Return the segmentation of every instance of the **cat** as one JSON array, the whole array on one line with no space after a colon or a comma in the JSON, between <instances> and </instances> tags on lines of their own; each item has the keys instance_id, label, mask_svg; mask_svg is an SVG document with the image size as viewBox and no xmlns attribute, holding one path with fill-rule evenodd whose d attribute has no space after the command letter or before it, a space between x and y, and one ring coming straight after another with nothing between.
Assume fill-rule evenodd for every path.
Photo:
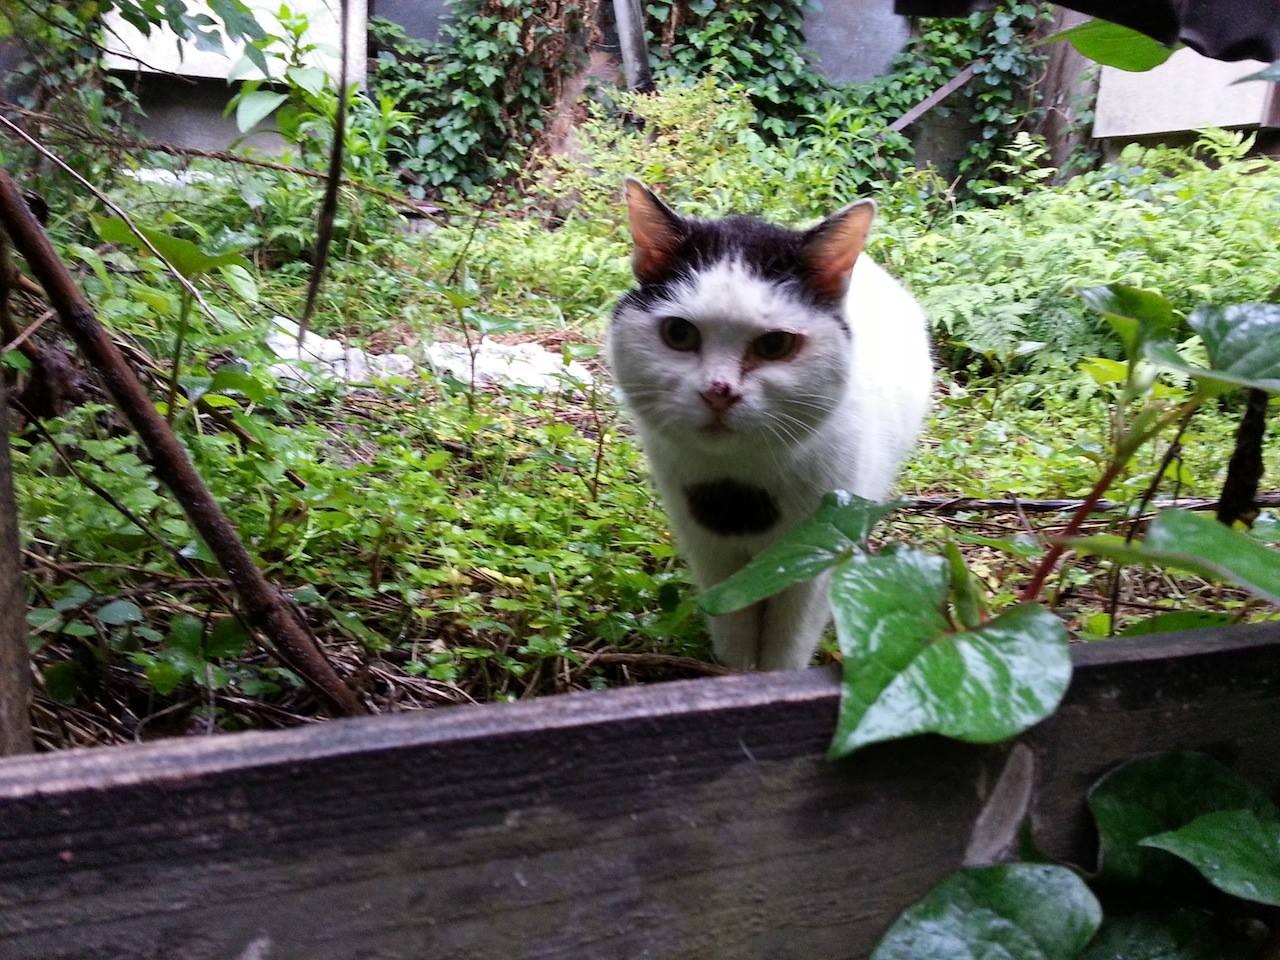
<instances>
[{"instance_id":1,"label":"cat","mask_svg":"<svg viewBox=\"0 0 1280 960\"><path fill-rule=\"evenodd\" d=\"M609 325L607 352L610 368L633 420L680 548L702 590L720 582L813 511L824 493L840 488L874 501L888 498L900 462L915 444L929 405L934 369L923 311L907 291L862 252L877 207L872 200L859 200L806 231L787 229L745 215L705 221L678 215L638 180L627 178L625 189L637 286L619 300ZM793 670L807 666L831 617L822 576L739 612L710 619L715 657L734 669Z\"/></svg>"}]
</instances>

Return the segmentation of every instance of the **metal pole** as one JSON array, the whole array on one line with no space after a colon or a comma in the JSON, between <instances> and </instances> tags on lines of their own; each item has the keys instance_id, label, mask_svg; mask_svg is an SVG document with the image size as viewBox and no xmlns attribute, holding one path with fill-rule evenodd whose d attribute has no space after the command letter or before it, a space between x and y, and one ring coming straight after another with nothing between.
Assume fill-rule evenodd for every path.
<instances>
[{"instance_id":1,"label":"metal pole","mask_svg":"<svg viewBox=\"0 0 1280 960\"><path fill-rule=\"evenodd\" d=\"M651 92L654 88L649 62L641 0L612 0L626 83L629 90L640 92Z\"/></svg>"}]
</instances>

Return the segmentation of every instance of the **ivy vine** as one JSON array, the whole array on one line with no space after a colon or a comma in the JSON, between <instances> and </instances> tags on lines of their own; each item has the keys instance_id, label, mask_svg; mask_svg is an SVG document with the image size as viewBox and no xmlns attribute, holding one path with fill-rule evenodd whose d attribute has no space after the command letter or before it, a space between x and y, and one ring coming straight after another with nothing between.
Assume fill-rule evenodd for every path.
<instances>
[{"instance_id":1,"label":"ivy vine","mask_svg":"<svg viewBox=\"0 0 1280 960\"><path fill-rule=\"evenodd\" d=\"M568 77L578 72L584 64L600 0L454 0L450 21L441 26L441 40L432 44L409 38L400 27L384 19L372 18L368 26L377 61L369 81L375 97L390 96L397 108L415 115L420 133L407 150L392 158L415 196L437 195L451 188L468 193L516 174L526 153L543 135L546 118Z\"/></svg>"}]
</instances>

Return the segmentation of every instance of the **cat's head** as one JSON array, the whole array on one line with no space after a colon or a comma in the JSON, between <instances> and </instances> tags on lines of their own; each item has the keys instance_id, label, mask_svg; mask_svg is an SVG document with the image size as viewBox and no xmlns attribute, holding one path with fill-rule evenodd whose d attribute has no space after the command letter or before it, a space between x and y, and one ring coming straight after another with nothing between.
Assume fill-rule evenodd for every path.
<instances>
[{"instance_id":1,"label":"cat's head","mask_svg":"<svg viewBox=\"0 0 1280 960\"><path fill-rule=\"evenodd\" d=\"M615 308L609 336L610 365L630 408L644 427L679 444L728 448L788 445L809 437L842 400L849 374L852 341L843 304L852 271L876 212L872 200L860 200L807 231L788 230L747 216L710 221L682 217L639 182L628 178L625 192L634 247L631 261L638 284Z\"/></svg>"}]
</instances>

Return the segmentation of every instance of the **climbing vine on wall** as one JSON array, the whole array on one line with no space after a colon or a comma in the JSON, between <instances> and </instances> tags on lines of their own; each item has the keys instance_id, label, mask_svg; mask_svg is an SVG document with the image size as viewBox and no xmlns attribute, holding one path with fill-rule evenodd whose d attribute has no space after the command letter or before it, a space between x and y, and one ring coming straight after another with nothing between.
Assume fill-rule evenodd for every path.
<instances>
[{"instance_id":1,"label":"climbing vine on wall","mask_svg":"<svg viewBox=\"0 0 1280 960\"><path fill-rule=\"evenodd\" d=\"M656 75L667 80L713 74L744 87L760 115L760 129L772 138L829 139L833 127L871 131L877 136L850 137L851 159L878 168L910 162L911 151L905 139L880 135L885 127L973 62L982 61L956 107L973 120L977 134L960 166L960 173L979 178L1013 136L1034 117L1039 101L1033 82L1046 57L1034 47L1038 30L1048 17L1042 4L1007 2L965 18L920 20L906 48L894 58L885 75L862 83L835 84L816 71L807 54L802 22L810 0L652 0L646 7L650 48Z\"/></svg>"},{"instance_id":2,"label":"climbing vine on wall","mask_svg":"<svg viewBox=\"0 0 1280 960\"><path fill-rule=\"evenodd\" d=\"M547 117L567 78L582 68L593 32L600 0L454 0L450 21L441 27L441 41L431 45L410 38L396 25L377 17L370 21L371 38L378 57L370 81L375 96L391 96L399 108L415 115L418 133L409 150L394 158L414 194L422 196L453 188L469 193L516 173L529 148L539 142Z\"/></svg>"}]
</instances>

